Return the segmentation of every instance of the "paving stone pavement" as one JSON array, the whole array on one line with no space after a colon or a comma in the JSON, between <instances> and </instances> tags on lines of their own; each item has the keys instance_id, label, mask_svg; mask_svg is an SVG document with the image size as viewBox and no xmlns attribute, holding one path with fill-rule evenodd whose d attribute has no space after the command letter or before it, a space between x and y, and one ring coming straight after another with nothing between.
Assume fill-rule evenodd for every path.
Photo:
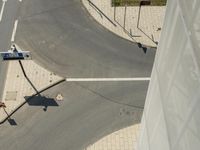
<instances>
[{"instance_id":1,"label":"paving stone pavement","mask_svg":"<svg viewBox=\"0 0 200 150\"><path fill-rule=\"evenodd\" d=\"M131 126L120 130L110 134L105 137L104 137L95 143L91 145L90 145L84 150L136 150L136 145L140 129L140 124L136 124Z\"/></svg>"},{"instance_id":2,"label":"paving stone pavement","mask_svg":"<svg viewBox=\"0 0 200 150\"><path fill-rule=\"evenodd\" d=\"M138 6L130 7L124 8L126 7L111 7L111 0L82 0L85 7L93 18L102 25L109 30L114 33L124 38L133 42L138 42L144 45L152 47L156 47L159 40L160 32L161 34L162 25L164 18L165 10L165 6L142 6L141 8ZM85 150L135 150L137 145L137 140L138 140L140 124L136 124L112 133L104 137L98 141L88 146ZM138 21L138 15L140 15L139 22ZM125 15L125 9L126 11L126 18ZM124 17L126 20L125 22ZM141 114L142 116L142 111Z\"/></svg>"},{"instance_id":3,"label":"paving stone pavement","mask_svg":"<svg viewBox=\"0 0 200 150\"><path fill-rule=\"evenodd\" d=\"M31 96L36 93L36 89L38 91L62 79L62 78L36 64L34 61L30 60L21 61L21 62L24 68L26 74L33 86L31 86L31 85L25 77L21 68L20 65L19 61L10 61L8 65L8 70L7 72L5 85L4 89L2 102L5 103L6 107L5 110L2 108L0 108L0 122L6 118L7 114L6 113L10 114L11 113L19 106L24 102L25 102L25 96Z\"/></svg>"},{"instance_id":4,"label":"paving stone pavement","mask_svg":"<svg viewBox=\"0 0 200 150\"><path fill-rule=\"evenodd\" d=\"M161 29L164 18L165 10L165 6L141 6L141 8L138 6L130 7L124 8L126 7L111 7L111 0L82 0L83 3L85 7L93 18L102 25L109 30L114 33L124 38L134 42L140 43L144 45L152 47L156 47L159 40L160 32L161 34ZM139 22L138 20L138 16L141 16L139 17Z\"/></svg>"},{"instance_id":5,"label":"paving stone pavement","mask_svg":"<svg viewBox=\"0 0 200 150\"><path fill-rule=\"evenodd\" d=\"M0 121L5 120L3 119L7 117L7 112L9 114L25 101L24 97L26 96L30 96L36 93L34 89L25 77L18 61L10 61L8 66L8 70L4 89L3 98L2 102L4 102L6 106L5 110L2 108L0 108ZM133 125L128 127L112 133L101 139L93 144L88 146L85 150L134 150L135 148L138 137L140 124L135 124ZM25 60L27 61L21 61L27 76L34 86L38 91L62 79L62 78L36 64L34 61L30 60ZM134 118L137 123L141 118L142 114L142 110L138 110L134 112ZM122 111L122 115L127 112Z\"/></svg>"},{"instance_id":6,"label":"paving stone pavement","mask_svg":"<svg viewBox=\"0 0 200 150\"><path fill-rule=\"evenodd\" d=\"M84 150L137 150L137 143L139 139L140 127L140 123L137 122L140 122L143 112L142 108L137 110L135 110L131 113L133 116L133 121L132 125L124 128L117 131L113 131L113 132L103 137L97 141L87 146ZM121 115L126 115L130 113L130 112L129 111L121 110Z\"/></svg>"}]
</instances>

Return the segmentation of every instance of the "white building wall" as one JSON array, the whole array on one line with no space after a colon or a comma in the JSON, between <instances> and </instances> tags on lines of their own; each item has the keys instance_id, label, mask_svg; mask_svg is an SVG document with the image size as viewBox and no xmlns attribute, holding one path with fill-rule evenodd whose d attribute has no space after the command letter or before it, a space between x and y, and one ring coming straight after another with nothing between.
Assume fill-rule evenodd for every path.
<instances>
[{"instance_id":1,"label":"white building wall","mask_svg":"<svg viewBox=\"0 0 200 150\"><path fill-rule=\"evenodd\" d=\"M168 0L165 19L158 48L152 73L152 76L149 87L142 121L140 139L138 143L138 150L200 150L200 0Z\"/></svg>"}]
</instances>

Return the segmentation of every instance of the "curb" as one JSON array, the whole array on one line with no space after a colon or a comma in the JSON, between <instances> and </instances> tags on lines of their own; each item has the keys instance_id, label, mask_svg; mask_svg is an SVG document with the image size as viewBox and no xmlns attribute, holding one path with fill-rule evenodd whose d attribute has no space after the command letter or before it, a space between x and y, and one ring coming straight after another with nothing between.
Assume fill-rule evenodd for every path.
<instances>
[{"instance_id":1,"label":"curb","mask_svg":"<svg viewBox=\"0 0 200 150\"><path fill-rule=\"evenodd\" d=\"M142 43L135 41L136 40L132 38L134 37L130 37L130 34L126 33L128 31L124 32L128 35L126 36L129 36L132 40L126 38L122 36L121 36L115 32L112 31L102 24L94 17L93 16L89 11L85 5L85 4L84 0L81 0L81 2L84 8L92 19L98 24L105 29L114 35L122 39L132 43L136 45L137 47L137 45ZM155 46L151 46L146 44L142 44L144 48L145 47L151 49L155 49L156 50L158 46L159 45ZM86 0L89 2L87 3L91 3L91 1L90 0Z\"/></svg>"},{"instance_id":2,"label":"curb","mask_svg":"<svg viewBox=\"0 0 200 150\"><path fill-rule=\"evenodd\" d=\"M8 114L6 117L1 120L0 119L0 124L2 124L8 119L18 110L25 104L27 103L27 101L41 93L59 84L66 81L64 80L66 79L62 79L44 88L39 91L37 92L39 93L36 93L31 96L26 100L20 104L19 103L19 107L18 105L14 110L9 113Z\"/></svg>"}]
</instances>

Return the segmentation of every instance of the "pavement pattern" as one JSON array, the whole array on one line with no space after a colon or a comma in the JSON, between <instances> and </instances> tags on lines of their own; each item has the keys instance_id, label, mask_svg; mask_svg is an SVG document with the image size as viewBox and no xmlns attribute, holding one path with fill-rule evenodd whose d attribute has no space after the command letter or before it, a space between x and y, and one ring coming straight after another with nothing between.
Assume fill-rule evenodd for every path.
<instances>
[{"instance_id":1,"label":"pavement pattern","mask_svg":"<svg viewBox=\"0 0 200 150\"><path fill-rule=\"evenodd\" d=\"M121 37L131 41L134 42L140 43L144 45L153 47L157 47L157 43L159 40L162 25L164 18L165 10L165 6L128 6L127 8L123 7L112 7L111 5L111 1L109 0L82 0L83 3L92 17L99 23L105 27L105 28Z\"/></svg>"},{"instance_id":2,"label":"pavement pattern","mask_svg":"<svg viewBox=\"0 0 200 150\"><path fill-rule=\"evenodd\" d=\"M138 142L139 134L140 124L136 124L131 126L130 126L126 128L116 131L104 137L95 143L91 145L90 145L85 149L83 150L136 150L137 140ZM141 114L142 116L142 113Z\"/></svg>"},{"instance_id":3,"label":"pavement pattern","mask_svg":"<svg viewBox=\"0 0 200 150\"><path fill-rule=\"evenodd\" d=\"M36 94L41 90L61 80L62 78L58 76L51 72L50 72L43 68L38 65L31 60L27 60L25 61L21 61L24 70L26 75L26 78L25 76L19 62L17 61L10 61L8 65L8 69L3 95L2 102L6 104L6 108L0 108L0 123L8 117L8 114L10 114L15 110L22 104L30 97L35 94Z\"/></svg>"},{"instance_id":4,"label":"pavement pattern","mask_svg":"<svg viewBox=\"0 0 200 150\"><path fill-rule=\"evenodd\" d=\"M60 149L81 150L94 143L107 135L124 128L140 123L141 117L137 116L143 109L149 80L142 80L130 81L101 81L83 82L79 81L73 82L63 82L45 91L34 97L15 113L11 117L9 120L0 126L0 144L2 149L13 150L18 149L23 150L30 149L47 150ZM123 39L113 34L94 21L82 4L80 0L34 0L20 1L20 8L17 4L17 13L12 25L17 21L18 23L14 40L22 49L31 51L33 60L42 67L64 78L70 79L75 78L90 78L92 79L99 78L103 79L108 78L149 78L150 76L155 54L155 49L149 47L146 53L136 44ZM56 101L58 95L62 95L61 101ZM10 3L10 7L16 7L15 3ZM9 14L5 13L4 18ZM46 81L49 82L49 78L47 77ZM6 7L5 10L9 12Z\"/></svg>"}]
</instances>

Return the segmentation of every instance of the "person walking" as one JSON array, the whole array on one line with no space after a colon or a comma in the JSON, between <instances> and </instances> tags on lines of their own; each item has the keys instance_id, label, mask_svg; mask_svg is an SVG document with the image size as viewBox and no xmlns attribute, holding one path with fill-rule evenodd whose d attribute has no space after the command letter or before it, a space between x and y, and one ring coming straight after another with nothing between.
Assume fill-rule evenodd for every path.
<instances>
[{"instance_id":1,"label":"person walking","mask_svg":"<svg viewBox=\"0 0 200 150\"><path fill-rule=\"evenodd\" d=\"M1 102L0 103L0 109L1 107L6 108L6 107L5 103Z\"/></svg>"}]
</instances>

